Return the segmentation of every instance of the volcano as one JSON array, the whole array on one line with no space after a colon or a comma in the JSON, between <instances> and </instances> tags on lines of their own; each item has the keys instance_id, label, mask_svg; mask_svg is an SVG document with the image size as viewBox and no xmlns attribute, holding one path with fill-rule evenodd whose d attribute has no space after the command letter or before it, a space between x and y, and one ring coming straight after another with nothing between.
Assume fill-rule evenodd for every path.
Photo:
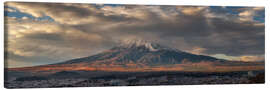
<instances>
[{"instance_id":1,"label":"volcano","mask_svg":"<svg viewBox=\"0 0 270 90\"><path fill-rule=\"evenodd\" d=\"M264 63L258 62L249 62L231 61L212 57L203 55L197 55L182 51L174 48L170 48L162 45L141 40L129 40L114 47L92 56L74 59L63 62L53 64L36 66L31 67L15 68L10 68L7 70L16 71L41 72L48 71L74 71L78 70L91 71L124 71L128 72L137 71L214 71L212 72L221 71L232 71L253 70L264 69Z\"/></svg>"}]
</instances>

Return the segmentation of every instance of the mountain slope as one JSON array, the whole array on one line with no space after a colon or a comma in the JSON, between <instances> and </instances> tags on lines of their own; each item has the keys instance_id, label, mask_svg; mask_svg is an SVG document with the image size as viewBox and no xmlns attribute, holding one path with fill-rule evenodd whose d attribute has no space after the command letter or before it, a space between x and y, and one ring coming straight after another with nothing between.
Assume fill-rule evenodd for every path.
<instances>
[{"instance_id":1,"label":"mountain slope","mask_svg":"<svg viewBox=\"0 0 270 90\"><path fill-rule=\"evenodd\" d=\"M264 69L263 63L234 62L220 59L218 59L213 57L201 55L196 55L178 50L173 48L166 47L155 43L151 43L144 41L139 40L135 41L128 41L110 49L98 54L92 56L81 58L70 60L63 62L54 64L37 66L33 67L19 68L8 69L10 70L35 71L56 71L81 70L98 71L96 70L105 71L217 71L236 70L247 70L260 69Z\"/></svg>"}]
</instances>

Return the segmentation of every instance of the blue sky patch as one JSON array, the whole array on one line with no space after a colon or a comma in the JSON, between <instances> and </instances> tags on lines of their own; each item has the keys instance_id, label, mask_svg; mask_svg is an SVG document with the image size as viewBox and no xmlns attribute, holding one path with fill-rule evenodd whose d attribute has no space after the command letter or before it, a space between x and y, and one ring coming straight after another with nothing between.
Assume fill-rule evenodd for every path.
<instances>
[{"instance_id":1,"label":"blue sky patch","mask_svg":"<svg viewBox=\"0 0 270 90\"><path fill-rule=\"evenodd\" d=\"M27 17L31 19L38 20L43 20L54 21L54 19L49 16L37 17L35 17L30 14L25 13L21 12L17 9L13 7L6 7L4 8L8 8L16 11L12 12L10 12L6 10L4 12L4 16L13 17L20 18L20 19L24 17Z\"/></svg>"}]
</instances>

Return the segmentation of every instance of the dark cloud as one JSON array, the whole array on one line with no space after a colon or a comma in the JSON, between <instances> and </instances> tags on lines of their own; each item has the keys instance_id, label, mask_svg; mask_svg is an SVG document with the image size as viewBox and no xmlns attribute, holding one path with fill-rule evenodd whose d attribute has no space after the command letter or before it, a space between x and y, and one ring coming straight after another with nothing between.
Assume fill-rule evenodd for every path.
<instances>
[{"instance_id":1,"label":"dark cloud","mask_svg":"<svg viewBox=\"0 0 270 90\"><path fill-rule=\"evenodd\" d=\"M42 39L47 40L59 41L63 41L65 39L63 37L58 34L54 34L53 32L53 34L43 33L34 33L36 34L31 34L26 36L25 38L34 39L38 39L38 40Z\"/></svg>"},{"instance_id":2,"label":"dark cloud","mask_svg":"<svg viewBox=\"0 0 270 90\"><path fill-rule=\"evenodd\" d=\"M254 25L258 22L241 22L233 20L227 20L223 18L206 18L203 14L205 13L201 13L194 16L180 15L174 18L175 22L171 23L172 22L165 21L158 19L153 19L153 22L149 25L136 25L132 26L124 25L120 27L111 28L113 33L119 34L124 35L132 35L140 37L140 38L149 39L147 36L157 36L154 40L160 40L160 42L165 42L161 44L172 46L172 42L166 42L166 40L170 41L174 41L178 38L183 38L184 40L178 42L173 44L176 44L180 46L173 46L180 48L185 49L192 48L192 46L199 46L207 49L204 53L211 54L215 54L220 53L233 56L250 55L264 54L264 25L258 26ZM226 18L235 18L233 15ZM184 45L188 44L189 46Z\"/></svg>"}]
</instances>

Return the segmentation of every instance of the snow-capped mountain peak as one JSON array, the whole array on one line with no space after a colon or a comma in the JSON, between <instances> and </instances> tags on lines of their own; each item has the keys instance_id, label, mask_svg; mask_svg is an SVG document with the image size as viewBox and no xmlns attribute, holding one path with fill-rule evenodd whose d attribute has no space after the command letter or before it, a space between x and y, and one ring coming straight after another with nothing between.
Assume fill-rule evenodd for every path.
<instances>
[{"instance_id":1,"label":"snow-capped mountain peak","mask_svg":"<svg viewBox=\"0 0 270 90\"><path fill-rule=\"evenodd\" d=\"M149 41L139 39L135 39L133 40L123 40L120 45L122 47L130 48L135 47L144 47L150 50L151 51L158 51L160 49L164 49L166 48L158 44L154 43L153 43Z\"/></svg>"}]
</instances>

